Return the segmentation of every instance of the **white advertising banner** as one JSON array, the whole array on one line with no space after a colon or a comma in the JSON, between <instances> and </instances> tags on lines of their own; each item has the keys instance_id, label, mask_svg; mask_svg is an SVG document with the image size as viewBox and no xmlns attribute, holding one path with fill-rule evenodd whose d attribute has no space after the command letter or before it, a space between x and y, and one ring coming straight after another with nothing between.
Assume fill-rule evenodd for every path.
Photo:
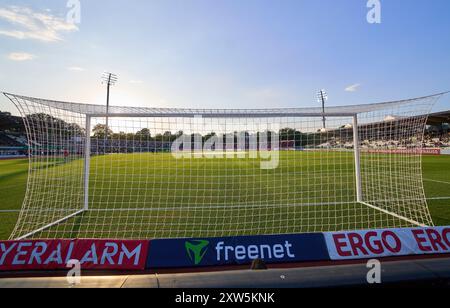
<instances>
[{"instance_id":1,"label":"white advertising banner","mask_svg":"<svg viewBox=\"0 0 450 308\"><path fill-rule=\"evenodd\" d=\"M388 229L381 230L336 232L324 233L329 254L332 260L346 260L375 258L412 255L441 254L450 254L450 227L437 227L435 228Z\"/></svg>"}]
</instances>

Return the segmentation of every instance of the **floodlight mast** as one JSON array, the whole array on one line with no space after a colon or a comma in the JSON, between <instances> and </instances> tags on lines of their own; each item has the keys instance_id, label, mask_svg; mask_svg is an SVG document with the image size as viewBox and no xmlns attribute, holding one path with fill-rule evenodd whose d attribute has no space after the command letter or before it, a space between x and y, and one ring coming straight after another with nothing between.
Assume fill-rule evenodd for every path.
<instances>
[{"instance_id":1,"label":"floodlight mast","mask_svg":"<svg viewBox=\"0 0 450 308\"><path fill-rule=\"evenodd\" d=\"M324 130L326 129L326 125L325 108L325 102L328 98L327 93L323 89L318 92L318 102L322 104L322 111L324 116L323 117L323 128Z\"/></svg>"},{"instance_id":2,"label":"floodlight mast","mask_svg":"<svg viewBox=\"0 0 450 308\"><path fill-rule=\"evenodd\" d=\"M108 138L109 122L109 111L110 91L110 87L116 84L116 83L118 79L117 75L113 74L114 73L105 72L102 76L102 83L107 85L107 93L106 108L106 112L105 133L105 140L109 139ZM106 146L105 149L106 151Z\"/></svg>"}]
</instances>

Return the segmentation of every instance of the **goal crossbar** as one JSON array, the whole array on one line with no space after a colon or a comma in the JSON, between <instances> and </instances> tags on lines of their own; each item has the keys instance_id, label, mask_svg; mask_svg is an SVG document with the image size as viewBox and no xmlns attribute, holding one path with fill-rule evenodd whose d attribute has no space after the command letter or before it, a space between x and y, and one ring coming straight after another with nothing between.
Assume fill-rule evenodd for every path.
<instances>
[{"instance_id":1,"label":"goal crossbar","mask_svg":"<svg viewBox=\"0 0 450 308\"><path fill-rule=\"evenodd\" d=\"M193 118L197 117L210 118L266 118L291 117L323 117L325 113L298 113L294 112L289 114L283 113L267 112L269 113L257 113L253 114L249 113L230 113L226 112L214 114L208 113L203 113L200 111L192 113L144 113L140 114L132 113L111 113L91 114L87 114L88 117L93 118L103 118L107 117L114 118L136 118L143 117L166 118ZM352 117L357 116L357 113L326 113L325 115L328 117Z\"/></svg>"}]
</instances>

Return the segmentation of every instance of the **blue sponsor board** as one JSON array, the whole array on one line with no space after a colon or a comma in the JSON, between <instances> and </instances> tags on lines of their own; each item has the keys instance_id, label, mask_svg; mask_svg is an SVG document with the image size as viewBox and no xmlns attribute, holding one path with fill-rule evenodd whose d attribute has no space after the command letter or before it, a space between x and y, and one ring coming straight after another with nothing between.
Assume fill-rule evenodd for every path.
<instances>
[{"instance_id":1,"label":"blue sponsor board","mask_svg":"<svg viewBox=\"0 0 450 308\"><path fill-rule=\"evenodd\" d=\"M175 268L232 265L242 265L251 263L255 259L262 259L267 263L288 263L306 261L315 261L330 260L325 241L324 234L315 234L280 235L268 236L251 236L216 238L178 239L154 240L150 242L147 263L147 269L164 268Z\"/></svg>"}]
</instances>

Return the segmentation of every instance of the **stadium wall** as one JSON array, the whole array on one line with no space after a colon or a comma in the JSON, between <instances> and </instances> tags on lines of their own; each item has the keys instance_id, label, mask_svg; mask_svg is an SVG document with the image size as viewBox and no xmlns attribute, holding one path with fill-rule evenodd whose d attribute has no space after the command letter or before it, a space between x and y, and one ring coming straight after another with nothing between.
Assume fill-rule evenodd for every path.
<instances>
[{"instance_id":1,"label":"stadium wall","mask_svg":"<svg viewBox=\"0 0 450 308\"><path fill-rule=\"evenodd\" d=\"M262 259L268 264L297 264L305 262L315 262L349 260L360 260L396 257L450 254L450 227L437 227L433 228L416 228L372 230L283 235L190 239L146 240L94 240L90 239L70 240L42 240L0 241L0 272L22 271L67 270L66 264L73 259L79 261L82 269L90 270L142 271L147 270L182 269L200 270L210 268L250 265L254 259Z\"/></svg>"}]
</instances>

